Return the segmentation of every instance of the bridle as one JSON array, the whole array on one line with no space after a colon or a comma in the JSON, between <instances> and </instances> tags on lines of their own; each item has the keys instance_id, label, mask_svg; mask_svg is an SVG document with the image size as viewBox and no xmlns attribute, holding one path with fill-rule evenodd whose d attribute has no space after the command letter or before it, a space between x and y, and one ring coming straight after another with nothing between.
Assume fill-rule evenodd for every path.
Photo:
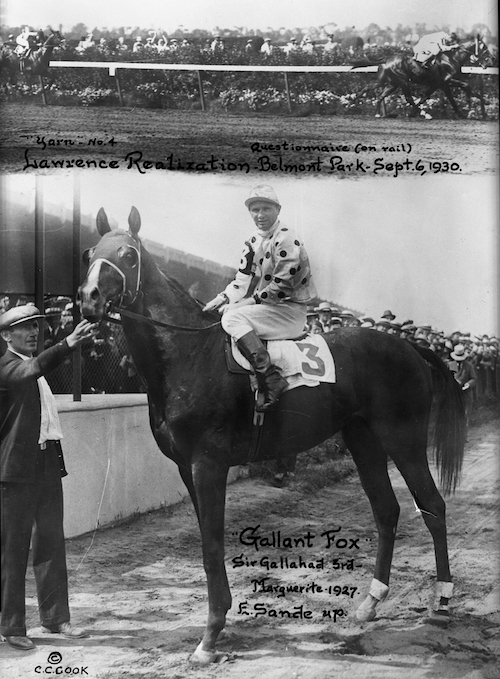
<instances>
[{"instance_id":1,"label":"bridle","mask_svg":"<svg viewBox=\"0 0 500 679\"><path fill-rule=\"evenodd\" d=\"M126 274L115 264L105 257L98 257L89 267L87 277L97 264L99 267L99 271L102 264L106 264L119 274L122 282L122 289L117 301L111 301L106 305L105 314L106 319L116 323L116 320L109 316L109 312L115 312L132 319L168 329L172 329L189 332L197 332L210 329L220 325L220 321L201 327L183 326L162 322L128 310L142 294L141 283L142 260L140 246L128 245L137 252L137 269L135 291L133 292L128 289ZM126 235L135 242L128 232ZM158 270L164 278L163 272L157 267Z\"/></svg>"},{"instance_id":2,"label":"bridle","mask_svg":"<svg viewBox=\"0 0 500 679\"><path fill-rule=\"evenodd\" d=\"M139 296L141 285L141 271L142 261L140 248L130 244L127 245L137 253L137 269L135 291L133 294L128 288L127 281L127 277L123 271L118 266L108 259L104 257L99 257L90 265L87 276L88 276L97 264L100 270L102 264L106 264L116 271L120 275L122 282L122 290L118 299L118 305L123 307L125 309L133 304ZM132 240L133 240L129 234L125 234ZM130 301L126 298L130 296Z\"/></svg>"},{"instance_id":3,"label":"bridle","mask_svg":"<svg viewBox=\"0 0 500 679\"><path fill-rule=\"evenodd\" d=\"M473 64L481 64L482 58L490 53L487 46L482 39L476 37L474 41L474 45L469 47L464 48L464 50L469 57L470 63Z\"/></svg>"}]
</instances>

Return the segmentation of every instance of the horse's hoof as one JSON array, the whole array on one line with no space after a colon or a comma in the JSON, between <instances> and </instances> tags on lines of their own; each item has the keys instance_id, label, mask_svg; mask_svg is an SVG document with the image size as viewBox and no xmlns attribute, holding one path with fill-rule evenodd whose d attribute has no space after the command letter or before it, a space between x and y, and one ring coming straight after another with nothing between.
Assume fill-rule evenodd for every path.
<instances>
[{"instance_id":1,"label":"horse's hoof","mask_svg":"<svg viewBox=\"0 0 500 679\"><path fill-rule=\"evenodd\" d=\"M355 617L358 622L369 622L375 619L376 615L376 610L372 598L368 597L358 608L355 613Z\"/></svg>"},{"instance_id":2,"label":"horse's hoof","mask_svg":"<svg viewBox=\"0 0 500 679\"><path fill-rule=\"evenodd\" d=\"M376 617L376 611L374 610L363 610L357 609L355 616L357 621L362 623L369 622L375 619Z\"/></svg>"},{"instance_id":3,"label":"horse's hoof","mask_svg":"<svg viewBox=\"0 0 500 679\"><path fill-rule=\"evenodd\" d=\"M379 114L375 114L374 118L375 116L375 118L379 118L382 116Z\"/></svg>"},{"instance_id":4,"label":"horse's hoof","mask_svg":"<svg viewBox=\"0 0 500 679\"><path fill-rule=\"evenodd\" d=\"M221 663L225 662L229 660L229 656L228 654L215 651L206 651L201 648L201 643L200 643L193 654L189 657L189 661L191 664L202 665L208 665L214 663Z\"/></svg>"}]
</instances>

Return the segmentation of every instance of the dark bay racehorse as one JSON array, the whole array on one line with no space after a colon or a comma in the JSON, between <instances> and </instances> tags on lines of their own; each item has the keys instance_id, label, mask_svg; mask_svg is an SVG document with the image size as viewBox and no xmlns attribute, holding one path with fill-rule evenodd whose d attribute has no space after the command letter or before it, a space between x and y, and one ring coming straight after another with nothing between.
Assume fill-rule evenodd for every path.
<instances>
[{"instance_id":1,"label":"dark bay racehorse","mask_svg":"<svg viewBox=\"0 0 500 679\"><path fill-rule=\"evenodd\" d=\"M120 309L129 350L138 371L147 386L151 428L161 452L177 463L194 505L201 530L204 569L207 577L209 609L206 631L191 660L205 664L219 659L214 646L232 602L224 562L224 515L227 474L230 466L246 463L250 449L253 403L247 376L228 373L223 350L225 339L218 314L203 313L200 305L180 285L161 271L139 240L140 215L133 207L129 217L129 230L111 230L104 210L98 211L97 227L102 239L83 257L90 267L79 291L82 315L94 323L102 320L111 304ZM426 451L432 398L437 399L435 432L436 458L444 490L454 490L460 472L464 447L464 414L460 389L446 366L431 352L384 333L360 328L346 328L324 335L337 365L337 383L311 388L301 387L284 393L275 410L267 413L259 459L270 459L306 451L340 430L359 470L362 485L370 500L379 536L374 578L368 595L355 614L360 622L374 619L376 606L387 594L399 509L388 475L387 463L389 456L401 472L431 534L434 544L437 572L436 598L429 618L445 624L449 619L447 605L452 592L445 523L445 504L430 474Z\"/></svg>"},{"instance_id":2,"label":"dark bay racehorse","mask_svg":"<svg viewBox=\"0 0 500 679\"><path fill-rule=\"evenodd\" d=\"M452 88L457 87L463 90L467 96L469 110L471 105L471 89L468 76L461 73L461 68L466 65L486 67L490 63L491 55L487 46L478 35L475 39L464 42L456 49L446 53L439 54L432 63L425 67L413 58L406 55L395 55L389 58L386 62L379 65L376 83L368 85L359 93L358 98L382 87L382 92L378 97L376 105L376 117L386 117L385 98L401 89L407 102L412 108L412 116L416 115L423 105L436 90L442 89L457 116L463 117L452 93ZM425 95L416 103L411 93L411 85L425 86ZM481 86L479 90L483 117L485 117L484 99Z\"/></svg>"}]
</instances>

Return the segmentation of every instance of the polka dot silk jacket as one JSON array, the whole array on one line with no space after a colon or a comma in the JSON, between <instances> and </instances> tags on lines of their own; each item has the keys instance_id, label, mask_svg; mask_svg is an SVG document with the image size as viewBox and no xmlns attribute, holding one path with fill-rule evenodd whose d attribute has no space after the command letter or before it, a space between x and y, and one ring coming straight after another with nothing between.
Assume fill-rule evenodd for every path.
<instances>
[{"instance_id":1,"label":"polka dot silk jacket","mask_svg":"<svg viewBox=\"0 0 500 679\"><path fill-rule=\"evenodd\" d=\"M308 257L304 247L293 232L278 221L268 232L258 230L246 241L239 268L234 280L227 286L224 292L232 303L253 295L259 303L274 305L284 302L293 302L306 304L316 297L316 289L313 281Z\"/></svg>"}]
</instances>

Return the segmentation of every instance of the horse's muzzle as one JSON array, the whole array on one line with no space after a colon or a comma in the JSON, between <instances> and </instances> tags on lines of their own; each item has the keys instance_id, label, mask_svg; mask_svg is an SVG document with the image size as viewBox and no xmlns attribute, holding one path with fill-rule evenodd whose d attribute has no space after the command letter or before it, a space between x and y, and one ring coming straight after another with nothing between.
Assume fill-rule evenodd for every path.
<instances>
[{"instance_id":1,"label":"horse's muzzle","mask_svg":"<svg viewBox=\"0 0 500 679\"><path fill-rule=\"evenodd\" d=\"M101 321L104 315L104 304L102 296L97 286L87 286L84 284L79 287L76 298L77 304L79 305L82 317L91 322L96 323Z\"/></svg>"}]
</instances>

